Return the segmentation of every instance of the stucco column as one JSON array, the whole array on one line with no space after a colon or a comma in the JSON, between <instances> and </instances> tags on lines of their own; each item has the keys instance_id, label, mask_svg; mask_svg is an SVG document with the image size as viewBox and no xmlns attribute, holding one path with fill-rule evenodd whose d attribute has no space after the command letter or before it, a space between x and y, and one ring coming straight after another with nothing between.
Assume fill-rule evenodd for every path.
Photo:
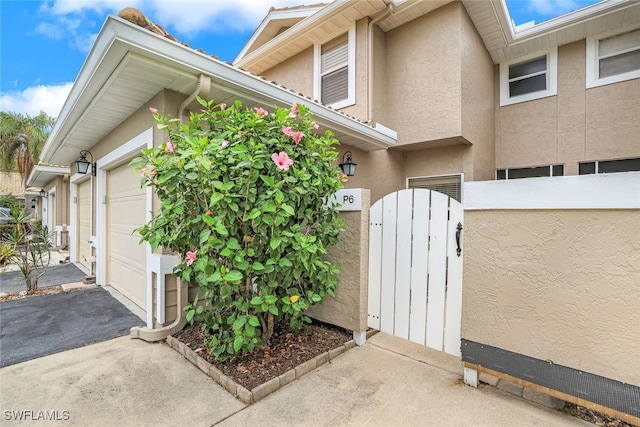
<instances>
[{"instance_id":1,"label":"stucco column","mask_svg":"<svg viewBox=\"0 0 640 427\"><path fill-rule=\"evenodd\" d=\"M321 305L311 307L306 314L315 319L352 330L358 344L363 344L367 325L368 254L369 230L370 189L351 189L338 192L338 201L343 205L339 216L344 222L344 231L340 236L338 243L328 249L328 260L335 263L341 271L335 297L327 296ZM349 203L349 196L354 196ZM343 200L345 194L347 199Z\"/></svg>"}]
</instances>

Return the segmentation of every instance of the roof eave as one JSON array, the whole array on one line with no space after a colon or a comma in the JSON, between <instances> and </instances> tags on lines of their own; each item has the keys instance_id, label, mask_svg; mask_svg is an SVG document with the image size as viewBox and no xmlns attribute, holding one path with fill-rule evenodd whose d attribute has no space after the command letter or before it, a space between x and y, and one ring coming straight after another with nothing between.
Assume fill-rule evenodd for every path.
<instances>
[{"instance_id":1,"label":"roof eave","mask_svg":"<svg viewBox=\"0 0 640 427\"><path fill-rule=\"evenodd\" d=\"M27 180L27 187L43 187L56 177L70 174L70 169L69 167L42 165L36 165L32 170Z\"/></svg>"}]
</instances>

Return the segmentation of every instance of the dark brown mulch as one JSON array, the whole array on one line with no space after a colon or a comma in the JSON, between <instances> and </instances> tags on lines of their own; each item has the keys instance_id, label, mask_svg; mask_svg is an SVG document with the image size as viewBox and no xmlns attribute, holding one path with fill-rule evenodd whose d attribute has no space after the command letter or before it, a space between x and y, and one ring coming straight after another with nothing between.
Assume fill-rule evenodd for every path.
<instances>
[{"instance_id":1,"label":"dark brown mulch","mask_svg":"<svg viewBox=\"0 0 640 427\"><path fill-rule=\"evenodd\" d=\"M615 427L634 427L634 425L620 419L588 409L588 408L570 403L567 402L563 410L565 412L583 420L590 422L598 426Z\"/></svg>"},{"instance_id":2,"label":"dark brown mulch","mask_svg":"<svg viewBox=\"0 0 640 427\"><path fill-rule=\"evenodd\" d=\"M212 358L202 344L205 338L199 323L188 325L173 337L189 347L235 382L250 390L272 379L321 354L341 346L352 339L351 334L341 328L318 322L310 324L305 324L300 331L291 331L286 323L280 323L275 326L274 333L270 345L236 357L229 358L224 364L217 361Z\"/></svg>"}]
</instances>

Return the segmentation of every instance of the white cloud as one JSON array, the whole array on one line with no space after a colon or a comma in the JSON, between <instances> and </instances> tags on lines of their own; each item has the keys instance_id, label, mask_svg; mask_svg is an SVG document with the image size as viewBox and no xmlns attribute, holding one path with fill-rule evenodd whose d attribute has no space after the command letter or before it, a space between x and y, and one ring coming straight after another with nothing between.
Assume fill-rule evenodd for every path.
<instances>
[{"instance_id":1,"label":"white cloud","mask_svg":"<svg viewBox=\"0 0 640 427\"><path fill-rule=\"evenodd\" d=\"M571 11L579 9L581 6L574 0L528 0L527 10L547 17L553 17L562 15Z\"/></svg>"},{"instance_id":2,"label":"white cloud","mask_svg":"<svg viewBox=\"0 0 640 427\"><path fill-rule=\"evenodd\" d=\"M71 81L60 85L46 85L34 86L27 88L20 92L7 92L0 94L0 111L27 114L33 117L43 111L48 115L54 117L58 116L62 107L68 96L73 84Z\"/></svg>"}]
</instances>

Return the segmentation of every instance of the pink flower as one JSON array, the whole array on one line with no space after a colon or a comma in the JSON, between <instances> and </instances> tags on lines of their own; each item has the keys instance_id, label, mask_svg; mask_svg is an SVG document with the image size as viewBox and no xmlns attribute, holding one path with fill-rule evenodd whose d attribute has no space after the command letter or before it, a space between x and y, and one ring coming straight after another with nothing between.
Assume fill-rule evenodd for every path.
<instances>
[{"instance_id":1,"label":"pink flower","mask_svg":"<svg viewBox=\"0 0 640 427\"><path fill-rule=\"evenodd\" d=\"M293 160L289 158L286 152L281 152L279 153L273 153L271 157L271 158L279 169L287 171L292 164L293 164Z\"/></svg>"},{"instance_id":2,"label":"pink flower","mask_svg":"<svg viewBox=\"0 0 640 427\"><path fill-rule=\"evenodd\" d=\"M141 169L140 172L140 176L144 177L145 176L151 178L156 175L157 171L155 170L153 165L147 165Z\"/></svg>"},{"instance_id":3,"label":"pink flower","mask_svg":"<svg viewBox=\"0 0 640 427\"><path fill-rule=\"evenodd\" d=\"M298 116L296 115L300 113L300 111L297 107L297 103L295 102L294 102L290 110L289 117L292 118Z\"/></svg>"},{"instance_id":4,"label":"pink flower","mask_svg":"<svg viewBox=\"0 0 640 427\"><path fill-rule=\"evenodd\" d=\"M295 131L297 132L293 132L292 135L290 135L296 144L298 144L301 140L304 135L302 131Z\"/></svg>"},{"instance_id":5,"label":"pink flower","mask_svg":"<svg viewBox=\"0 0 640 427\"><path fill-rule=\"evenodd\" d=\"M270 113L267 110L261 107L255 107L254 109L256 113L260 115L266 116Z\"/></svg>"},{"instance_id":6,"label":"pink flower","mask_svg":"<svg viewBox=\"0 0 640 427\"><path fill-rule=\"evenodd\" d=\"M224 148L229 145L230 142L227 140L223 140L221 144L221 147Z\"/></svg>"},{"instance_id":7,"label":"pink flower","mask_svg":"<svg viewBox=\"0 0 640 427\"><path fill-rule=\"evenodd\" d=\"M286 136L290 137L294 140L296 144L298 144L303 136L304 136L303 132L299 131L293 131L291 127L283 126L282 127L282 131Z\"/></svg>"},{"instance_id":8,"label":"pink flower","mask_svg":"<svg viewBox=\"0 0 640 427\"><path fill-rule=\"evenodd\" d=\"M187 266L191 266L195 261L196 259L196 255L197 251L187 251L186 255L187 259L188 257Z\"/></svg>"},{"instance_id":9,"label":"pink flower","mask_svg":"<svg viewBox=\"0 0 640 427\"><path fill-rule=\"evenodd\" d=\"M283 126L282 127L282 132L287 136L291 137L293 132L291 127Z\"/></svg>"},{"instance_id":10,"label":"pink flower","mask_svg":"<svg viewBox=\"0 0 640 427\"><path fill-rule=\"evenodd\" d=\"M225 110L227 106L226 103L221 103L220 106L220 110Z\"/></svg>"},{"instance_id":11,"label":"pink flower","mask_svg":"<svg viewBox=\"0 0 640 427\"><path fill-rule=\"evenodd\" d=\"M171 142L167 142L165 148L165 152L170 153L174 152L174 147L172 143Z\"/></svg>"},{"instance_id":12,"label":"pink flower","mask_svg":"<svg viewBox=\"0 0 640 427\"><path fill-rule=\"evenodd\" d=\"M319 126L315 121L313 122L312 123L312 127L317 130L319 127Z\"/></svg>"},{"instance_id":13,"label":"pink flower","mask_svg":"<svg viewBox=\"0 0 640 427\"><path fill-rule=\"evenodd\" d=\"M152 107L150 107L149 110L152 114L158 114L158 110L156 108Z\"/></svg>"}]
</instances>

